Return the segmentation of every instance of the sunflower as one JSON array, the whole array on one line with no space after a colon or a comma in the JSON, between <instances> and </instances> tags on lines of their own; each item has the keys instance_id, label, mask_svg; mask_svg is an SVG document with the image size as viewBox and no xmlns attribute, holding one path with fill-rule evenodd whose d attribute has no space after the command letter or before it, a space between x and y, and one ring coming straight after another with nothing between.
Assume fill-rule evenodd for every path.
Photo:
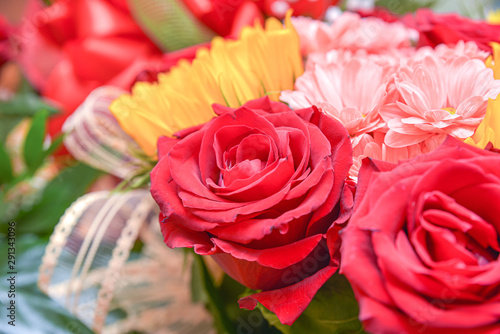
<instances>
[{"instance_id":1,"label":"sunflower","mask_svg":"<svg viewBox=\"0 0 500 334\"><path fill-rule=\"evenodd\" d=\"M157 139L161 136L171 136L180 130L207 122L215 115L211 107L214 103L237 107L250 100L267 95L273 100L277 101L281 90L292 90L295 79L303 73L303 67L298 36L290 21L291 12L286 17L284 25L275 18L268 19L263 27L258 23L253 27L244 28L238 40L226 40L217 36L212 42L210 49L203 48L198 51L195 59L191 64L184 60L168 72L159 75L157 83L140 82L134 85L131 94L125 94L114 101L110 108L122 127L142 148L147 155L155 156Z\"/></svg>"}]
</instances>

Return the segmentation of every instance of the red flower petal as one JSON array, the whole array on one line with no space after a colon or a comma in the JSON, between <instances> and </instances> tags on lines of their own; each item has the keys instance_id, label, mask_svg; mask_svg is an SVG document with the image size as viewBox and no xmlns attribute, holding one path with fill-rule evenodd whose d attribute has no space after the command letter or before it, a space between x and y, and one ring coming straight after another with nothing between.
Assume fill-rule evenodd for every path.
<instances>
[{"instance_id":1,"label":"red flower petal","mask_svg":"<svg viewBox=\"0 0 500 334\"><path fill-rule=\"evenodd\" d=\"M276 314L281 323L288 325L292 325L293 323L307 307L320 287L334 274L337 269L335 266L327 266L317 272L313 275L295 284L283 288L270 291L266 291L242 298L239 301L240 308L243 308L251 310L255 308L258 302L271 311Z\"/></svg>"}]
</instances>

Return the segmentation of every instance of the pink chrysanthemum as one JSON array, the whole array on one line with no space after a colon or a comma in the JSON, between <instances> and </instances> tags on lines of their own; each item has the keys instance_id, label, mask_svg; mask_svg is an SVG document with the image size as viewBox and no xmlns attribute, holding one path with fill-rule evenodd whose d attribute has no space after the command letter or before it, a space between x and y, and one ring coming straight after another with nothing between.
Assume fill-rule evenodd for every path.
<instances>
[{"instance_id":1,"label":"pink chrysanthemum","mask_svg":"<svg viewBox=\"0 0 500 334\"><path fill-rule=\"evenodd\" d=\"M356 178L362 163L362 160L367 157L383 161L395 163L399 161L413 158L420 154L429 152L430 150L423 145L416 144L401 148L392 148L384 144L385 133L377 130L370 134L364 134L360 136L358 144L353 149L353 164L350 169L349 173L352 178Z\"/></svg>"},{"instance_id":2,"label":"pink chrysanthemum","mask_svg":"<svg viewBox=\"0 0 500 334\"><path fill-rule=\"evenodd\" d=\"M441 57L436 53L425 54L418 62L414 59L409 60L408 65L400 68L395 76L393 88L399 97L394 103L389 103L381 108L380 113L387 124L388 130L385 140L385 144L394 148L399 148L424 142L426 146L433 147L443 141L447 134L463 139L472 135L475 129L484 117L488 98L496 98L500 91L500 80L495 80L491 69L487 68L482 61L464 56Z\"/></svg>"},{"instance_id":3,"label":"pink chrysanthemum","mask_svg":"<svg viewBox=\"0 0 500 334\"><path fill-rule=\"evenodd\" d=\"M305 55L315 52L326 52L333 49L339 49L355 51L360 49L364 49L369 53L379 54L395 48L406 48L411 46L411 40L416 38L418 34L415 30L409 29L399 22L389 23L377 18L373 17L362 18L357 14L349 12L344 12L333 24L329 24L303 17L294 18L292 21L300 37L302 51Z\"/></svg>"},{"instance_id":4,"label":"pink chrysanthemum","mask_svg":"<svg viewBox=\"0 0 500 334\"><path fill-rule=\"evenodd\" d=\"M318 52L310 54L307 58L305 69L308 70L314 70L315 65L343 64L347 63L353 59L358 58L366 59L374 63L384 67L398 68L403 60L404 61L415 54L415 49L411 48L404 49L392 49L383 54L371 54L362 49L353 52L349 50L340 50L336 49L326 52Z\"/></svg>"},{"instance_id":5,"label":"pink chrysanthemum","mask_svg":"<svg viewBox=\"0 0 500 334\"><path fill-rule=\"evenodd\" d=\"M407 56L403 56L402 61L411 66L415 66L423 61L423 59L429 56L434 57L436 56L445 62L449 62L458 57L465 57L469 59L477 59L484 63L490 53L480 49L475 42L468 41L470 42L459 41L456 45L452 46L441 44L433 48L427 46L419 48L412 54L408 54Z\"/></svg>"},{"instance_id":6,"label":"pink chrysanthemum","mask_svg":"<svg viewBox=\"0 0 500 334\"><path fill-rule=\"evenodd\" d=\"M394 66L379 64L370 57L355 56L340 62L333 62L325 65L315 64L295 81L295 91L283 91L280 97L282 101L287 102L292 109L297 109L309 107L314 104L344 125L352 138L352 144L356 146L359 135L373 131L384 125L379 113L379 109L386 101L388 97L386 89L387 84L395 70Z\"/></svg>"}]
</instances>

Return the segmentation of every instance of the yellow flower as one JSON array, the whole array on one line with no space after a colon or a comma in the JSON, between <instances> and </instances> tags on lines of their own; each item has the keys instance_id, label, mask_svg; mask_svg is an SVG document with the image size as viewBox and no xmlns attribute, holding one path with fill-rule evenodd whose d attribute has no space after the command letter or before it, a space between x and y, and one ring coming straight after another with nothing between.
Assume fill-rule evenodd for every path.
<instances>
[{"instance_id":1,"label":"yellow flower","mask_svg":"<svg viewBox=\"0 0 500 334\"><path fill-rule=\"evenodd\" d=\"M471 145L484 149L488 143L491 142L495 148L500 149L500 98L494 99L489 99L485 117L478 127L473 135L465 140L465 142Z\"/></svg>"},{"instance_id":2,"label":"yellow flower","mask_svg":"<svg viewBox=\"0 0 500 334\"><path fill-rule=\"evenodd\" d=\"M492 48L492 55L491 55L486 59L485 64L488 67L493 69L494 73L494 77L496 80L500 80L500 44L495 42L491 42L490 45Z\"/></svg>"},{"instance_id":3,"label":"yellow flower","mask_svg":"<svg viewBox=\"0 0 500 334\"><path fill-rule=\"evenodd\" d=\"M277 101L281 90L293 90L294 80L303 73L303 69L298 36L291 23L290 12L285 20L285 26L275 18L268 19L264 29L259 23L252 27L244 28L238 40L225 40L220 37L213 39L210 50L204 48L198 51L196 58L191 64L183 60L169 72L160 74L157 83L140 82L133 86L131 95L124 95L114 101L110 108L122 127L143 149L149 155L155 155L157 139L161 136L169 136L182 129L207 122L214 116L211 106L214 103L237 107L250 100L267 95L272 99Z\"/></svg>"},{"instance_id":4,"label":"yellow flower","mask_svg":"<svg viewBox=\"0 0 500 334\"><path fill-rule=\"evenodd\" d=\"M489 12L487 18L487 22L491 24L500 24L500 10L497 10L493 11L493 10Z\"/></svg>"}]
</instances>

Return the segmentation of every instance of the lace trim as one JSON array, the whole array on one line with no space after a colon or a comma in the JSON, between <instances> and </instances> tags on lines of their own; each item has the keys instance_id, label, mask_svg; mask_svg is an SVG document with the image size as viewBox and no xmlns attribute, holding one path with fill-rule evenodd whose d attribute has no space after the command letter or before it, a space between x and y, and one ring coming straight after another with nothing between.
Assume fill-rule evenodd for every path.
<instances>
[{"instance_id":1,"label":"lace trim","mask_svg":"<svg viewBox=\"0 0 500 334\"><path fill-rule=\"evenodd\" d=\"M158 227L158 209L147 190L136 190L124 193L113 193L106 191L90 193L77 200L66 212L55 229L42 259L38 284L41 290L60 303L97 333L123 333L134 331L157 334L161 329L167 333L188 333L211 332L211 318L202 306L191 303L189 272L182 270L185 266L183 253L166 247ZM142 247L140 251L131 251L135 247Z\"/></svg>"}]
</instances>

